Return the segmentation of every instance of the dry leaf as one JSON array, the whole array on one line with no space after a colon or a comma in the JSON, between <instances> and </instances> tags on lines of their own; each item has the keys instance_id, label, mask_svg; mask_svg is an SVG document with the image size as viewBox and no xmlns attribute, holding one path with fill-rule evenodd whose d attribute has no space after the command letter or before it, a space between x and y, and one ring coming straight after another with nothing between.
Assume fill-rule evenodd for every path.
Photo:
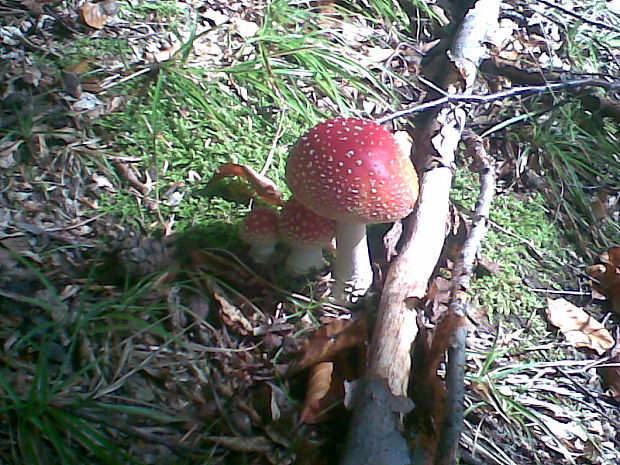
<instances>
[{"instance_id":1,"label":"dry leaf","mask_svg":"<svg viewBox=\"0 0 620 465\"><path fill-rule=\"evenodd\" d=\"M611 309L616 313L620 314L620 247L611 247L605 253L601 255L600 260L603 263L587 267L586 272L592 278L591 287L596 291L604 295L608 299L611 304Z\"/></svg>"},{"instance_id":2,"label":"dry leaf","mask_svg":"<svg viewBox=\"0 0 620 465\"><path fill-rule=\"evenodd\" d=\"M232 23L236 32L243 38L248 39L256 35L256 34L260 29L259 25L253 22L247 21L240 18L233 18Z\"/></svg>"},{"instance_id":3,"label":"dry leaf","mask_svg":"<svg viewBox=\"0 0 620 465\"><path fill-rule=\"evenodd\" d=\"M231 163L226 163L220 167L220 169L214 176L210 182L214 182L227 177L239 176L249 182L255 191L256 195L272 205L283 205L282 195L273 181L267 177L258 173L250 165L242 165Z\"/></svg>"},{"instance_id":4,"label":"dry leaf","mask_svg":"<svg viewBox=\"0 0 620 465\"><path fill-rule=\"evenodd\" d=\"M224 324L238 333L243 336L253 333L253 326L252 324L238 307L232 304L225 294L222 288L210 279L206 279L206 284L211 291L214 298L219 305L219 313Z\"/></svg>"},{"instance_id":5,"label":"dry leaf","mask_svg":"<svg viewBox=\"0 0 620 465\"><path fill-rule=\"evenodd\" d=\"M300 423L311 424L318 423L328 418L322 413L332 405L336 399L340 398L342 393L332 395L328 395L337 382L333 379L334 362L321 362L311 367L306 394L300 417Z\"/></svg>"},{"instance_id":6,"label":"dry leaf","mask_svg":"<svg viewBox=\"0 0 620 465\"><path fill-rule=\"evenodd\" d=\"M413 347L411 376L409 381L412 387L412 399L416 405L414 414L419 424L423 439L423 448L432 455L437 446L438 436L438 428L443 422L445 414L445 402L446 390L442 379L437 373L440 364L445 358L445 354L457 329L466 324L466 319L449 311L438 323L432 333L427 329L420 319L418 319L418 326L420 330Z\"/></svg>"},{"instance_id":7,"label":"dry leaf","mask_svg":"<svg viewBox=\"0 0 620 465\"><path fill-rule=\"evenodd\" d=\"M304 345L304 354L302 358L287 371L289 375L294 374L306 368L314 365L320 362L333 360L338 354L348 349L365 344L367 341L367 330L365 317L354 320L345 320L335 319L320 328L312 333Z\"/></svg>"},{"instance_id":8,"label":"dry leaf","mask_svg":"<svg viewBox=\"0 0 620 465\"><path fill-rule=\"evenodd\" d=\"M604 366L596 368L598 373L602 379L603 385L609 392L609 393L615 400L620 402L620 366ZM620 355L616 355L609 360L606 364L613 365L620 365Z\"/></svg>"},{"instance_id":9,"label":"dry leaf","mask_svg":"<svg viewBox=\"0 0 620 465\"><path fill-rule=\"evenodd\" d=\"M565 299L553 299L547 298L548 307L546 311L549 322L560 329L565 336L568 342L574 346L579 348L583 347L591 349L601 355L614 346L614 339L604 326L599 322L589 315L582 309L574 305Z\"/></svg>"},{"instance_id":10,"label":"dry leaf","mask_svg":"<svg viewBox=\"0 0 620 465\"><path fill-rule=\"evenodd\" d=\"M22 0L21 3L27 7L30 11L32 11L36 13L41 13L43 9L46 5L51 4L56 2L56 0Z\"/></svg>"},{"instance_id":11,"label":"dry leaf","mask_svg":"<svg viewBox=\"0 0 620 465\"><path fill-rule=\"evenodd\" d=\"M23 140L17 141L9 141L4 143L0 145L0 168L6 169L14 167L17 163L17 161L14 156L14 155L22 144Z\"/></svg>"},{"instance_id":12,"label":"dry leaf","mask_svg":"<svg viewBox=\"0 0 620 465\"><path fill-rule=\"evenodd\" d=\"M118 11L118 5L115 0L106 0L99 3L94 3L88 2L79 8L80 17L85 24L95 29L102 29L111 17L115 16Z\"/></svg>"}]
</instances>

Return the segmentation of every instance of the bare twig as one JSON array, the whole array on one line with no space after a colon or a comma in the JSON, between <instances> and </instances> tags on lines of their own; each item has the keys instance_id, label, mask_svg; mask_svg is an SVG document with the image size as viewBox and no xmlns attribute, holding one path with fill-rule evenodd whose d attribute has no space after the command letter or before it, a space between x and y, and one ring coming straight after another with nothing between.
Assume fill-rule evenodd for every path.
<instances>
[{"instance_id":1,"label":"bare twig","mask_svg":"<svg viewBox=\"0 0 620 465\"><path fill-rule=\"evenodd\" d=\"M276 132L273 139L271 147L264 163L259 173L265 176L271 165L280 140L284 132L284 127L283 123L286 115L286 111L284 108L280 113L278 119Z\"/></svg>"},{"instance_id":2,"label":"bare twig","mask_svg":"<svg viewBox=\"0 0 620 465\"><path fill-rule=\"evenodd\" d=\"M537 293L549 294L566 295L581 296L585 296L592 297L592 292L581 291L573 290L565 290L547 289L527 287L529 291Z\"/></svg>"},{"instance_id":3,"label":"bare twig","mask_svg":"<svg viewBox=\"0 0 620 465\"><path fill-rule=\"evenodd\" d=\"M604 29L616 32L620 32L620 27L615 26L610 24L599 21L586 18L582 15L564 7L560 5L554 3L547 0L538 0L539 2L544 4L552 8L556 9L585 23Z\"/></svg>"},{"instance_id":4,"label":"bare twig","mask_svg":"<svg viewBox=\"0 0 620 465\"><path fill-rule=\"evenodd\" d=\"M477 252L488 228L488 220L496 183L495 170L484 149L482 139L469 133L465 139L468 146L468 150L480 172L480 192L473 219L471 231L455 264L453 272L450 311L463 321L455 332L448 355L448 363L446 379L447 394L446 403L446 417L443 423L435 461L439 465L451 465L454 461L463 423L464 380L466 359L465 352L466 347L467 329L465 324L466 310L469 304L467 295L470 285L473 268Z\"/></svg>"},{"instance_id":5,"label":"bare twig","mask_svg":"<svg viewBox=\"0 0 620 465\"><path fill-rule=\"evenodd\" d=\"M413 106L376 119L376 123L383 124L395 119L456 103L477 104L489 103L504 99L523 95L538 94L560 90L589 86L605 88L611 90L616 90L620 89L620 81L615 81L611 82L603 79L585 78L553 83L549 83L545 85L537 85L517 87L502 91L485 95L459 94L447 95L432 101Z\"/></svg>"},{"instance_id":6,"label":"bare twig","mask_svg":"<svg viewBox=\"0 0 620 465\"><path fill-rule=\"evenodd\" d=\"M449 210L449 194L452 181L455 154L461 137L466 116L464 109L451 105L436 112L422 130L421 137L416 141L418 152L424 154L417 167L421 172L420 193L417 207L412 215L406 219L406 230L401 251L389 268L382 291L376 324L369 350L369 367L365 378L378 377L387 381L390 392L397 397L406 395L411 367L411 346L418 332L416 305L426 296L429 280L437 264L444 243L446 222ZM461 24L451 50L450 59L445 65L455 71L442 84L452 95L458 92L467 93L472 87L477 68L486 52L484 42L490 32L497 25L500 0L478 0ZM365 406L373 400L369 396L358 395L353 406L355 411L342 463L350 463L347 458L353 454L357 444L371 440L377 451L389 449L393 443L375 436L383 434L379 428L369 428L362 430L376 437L360 437L361 431L360 424L366 423L371 425L389 416L392 412L386 411L381 415L374 414ZM413 461L403 463L425 464L425 457L414 456ZM401 461L389 462L400 465ZM389 117L380 122L390 121ZM444 103L451 103L448 98Z\"/></svg>"}]
</instances>

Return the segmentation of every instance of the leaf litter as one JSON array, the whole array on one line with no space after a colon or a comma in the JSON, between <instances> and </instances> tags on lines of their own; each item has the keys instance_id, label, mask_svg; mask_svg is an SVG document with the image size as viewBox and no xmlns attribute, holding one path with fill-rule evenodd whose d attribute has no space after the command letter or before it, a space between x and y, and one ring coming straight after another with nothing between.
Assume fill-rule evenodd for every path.
<instances>
[{"instance_id":1,"label":"leaf litter","mask_svg":"<svg viewBox=\"0 0 620 465\"><path fill-rule=\"evenodd\" d=\"M307 424L341 397L342 379L334 380L334 362L343 352L366 345L366 328L358 321L337 318L310 334L316 323L309 313L300 319L291 317L300 309L291 303L293 297L224 252L197 242L187 257L179 257L174 234L164 237L148 237L143 229L132 228L97 210L101 195L127 188L104 164L95 169L84 158L102 154L110 157L122 179L136 190L136 199L157 206L150 196L153 181L129 162L115 157L84 129L94 120L123 105L102 92L130 76L114 72L119 63L111 59L100 82L86 80L84 70L61 70L62 92L55 89L58 73L53 67L33 61L28 54L36 47L55 57L63 56L62 41L51 33L51 21L73 33L92 34L92 28L121 36L132 27L115 21L115 2L86 3L78 10L41 0L22 3L34 13L53 12L46 27L35 28L37 18L24 15L1 27L0 34L7 83L3 89L2 129L31 118L33 126L4 134L0 154L2 168L1 227L3 331L0 340L12 357L2 356L2 363L16 374L12 382L18 392L26 393L37 362L7 329L26 332L43 325L65 325L65 319L78 319L85 301L95 314L117 321L118 331L102 317L103 326L89 324L77 336L80 349L75 363L87 373L61 392L58 400L91 391L99 403L81 414L102 425L112 426L144 464L171 460L178 454L194 458L208 453L223 463L239 463L239 453L258 453L270 463L312 463L326 438L296 436L300 407L277 386L272 359L294 372L310 369L322 374L310 387L301 415ZM488 403L470 417L470 431L478 431L476 440L491 450L502 417L519 434L509 394L536 413L531 432L535 440L518 443L515 459L531 457L542 443L571 462L592 456L590 463L602 463L603 452L592 437L614 438L599 415L618 425L617 418L586 378L579 360L572 365L550 362L511 372L511 363L528 356L518 353L518 333L477 329L473 339L474 353L491 353L499 347L516 351L506 363L486 366L478 354L470 360L474 372L492 368L477 381L469 380L478 396L466 401ZM257 31L260 14L239 4L208 2L197 9L206 27L196 42L192 62L208 67L233 62L243 39L251 38ZM505 24L514 40L500 53L503 59L539 57L545 66L566 64L554 54L560 47L560 32L538 12L529 22L547 28L544 38L533 33L523 38L517 26ZM157 45L135 42L130 72L143 72L143 62L170 60L179 49L171 32ZM363 42L374 30L366 24L347 27L350 41L373 62L388 60L391 52L408 66L416 67L415 58L394 48L368 47ZM426 340L429 363L422 365L428 386L437 386L446 341L440 330ZM618 261L611 258L589 272L601 291L614 304ZM106 409L132 405L130 399L138 400L146 415L132 417L134 430L115 425ZM72 349L69 330L63 326L53 345L52 367L59 372ZM609 350L610 339L588 331L594 320L589 319L577 330L588 337L586 345L596 351ZM267 199L275 199L267 182L241 166L235 170ZM441 281L429 304L437 322L446 301ZM618 376L614 366L597 368L618 399ZM231 47L223 47L222 32L210 27L231 23L235 35ZM91 265L104 267L109 283L95 283L86 275ZM136 283L135 296L126 301L116 285L127 278ZM505 377L512 392L488 382L494 371ZM110 238L110 254L94 255L103 236ZM158 25L136 24L144 36L157 33ZM569 396L586 404L577 416L567 401ZM148 273L159 273L152 286L139 281ZM551 463L559 457L546 450L539 454ZM315 313L333 314L335 309L319 306ZM404 83L396 81L400 93L411 92ZM307 383L292 375L291 386ZM614 353L604 364L618 363ZM46 271L43 277L29 261ZM586 434L570 418L586 426ZM306 342L295 335L308 332ZM63 291L51 291L50 281ZM109 302L110 314L100 306Z\"/></svg>"}]
</instances>

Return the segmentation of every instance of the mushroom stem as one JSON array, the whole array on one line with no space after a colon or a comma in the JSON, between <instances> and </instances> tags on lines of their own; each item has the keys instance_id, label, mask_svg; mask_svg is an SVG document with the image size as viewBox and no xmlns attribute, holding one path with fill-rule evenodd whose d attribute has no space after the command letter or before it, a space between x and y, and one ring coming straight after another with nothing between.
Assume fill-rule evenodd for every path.
<instances>
[{"instance_id":1,"label":"mushroom stem","mask_svg":"<svg viewBox=\"0 0 620 465\"><path fill-rule=\"evenodd\" d=\"M314 269L317 270L323 268L326 263L322 253L322 249L319 247L315 248L294 248L286 261L285 268L296 275L304 275Z\"/></svg>"},{"instance_id":2,"label":"mushroom stem","mask_svg":"<svg viewBox=\"0 0 620 465\"><path fill-rule=\"evenodd\" d=\"M274 252L276 243L276 240L268 243L262 244L256 244L251 247L249 254L253 261L258 264L262 264L266 263Z\"/></svg>"},{"instance_id":3,"label":"mushroom stem","mask_svg":"<svg viewBox=\"0 0 620 465\"><path fill-rule=\"evenodd\" d=\"M354 302L367 291L373 280L373 274L370 262L366 233L365 223L337 222L336 227L336 240L337 250L333 268L335 281L332 290L332 298L334 302L342 304Z\"/></svg>"}]
</instances>

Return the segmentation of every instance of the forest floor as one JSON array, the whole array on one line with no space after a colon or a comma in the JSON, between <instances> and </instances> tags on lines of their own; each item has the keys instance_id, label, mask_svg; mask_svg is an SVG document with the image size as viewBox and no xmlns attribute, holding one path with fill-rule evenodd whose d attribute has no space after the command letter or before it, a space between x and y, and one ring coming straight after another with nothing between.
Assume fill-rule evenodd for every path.
<instances>
[{"instance_id":1,"label":"forest floor","mask_svg":"<svg viewBox=\"0 0 620 465\"><path fill-rule=\"evenodd\" d=\"M256 186L239 177L212 180L226 162L251 167L288 198L284 170L289 147L312 126L332 115L377 118L423 100L429 89L419 73L449 23L440 8L414 3L407 12L391 1L345 2L239 2L178 0L84 3L41 0L0 1L0 137L0 464L164 463L193 464L337 464L350 417L342 404L344 381L359 376L377 297L375 292L352 310L327 303L328 272L305 279L291 277L281 269L288 250L281 244L267 265L254 265L237 233L240 221L258 200ZM522 97L470 107L468 129L483 137L496 166L498 187L472 287L464 429L460 444L462 464L524 465L557 463L611 465L620 463L620 379L614 365L619 334L613 302L591 289L585 267L601 262L599 255L620 242L620 113L617 95L592 90ZM529 1L502 3L501 21L476 92L483 94L514 86L593 75L610 81L620 76L620 9L617 1L564 2L564 7ZM463 154L456 166L451 214L455 231L470 221L480 187ZM310 370L335 338L337 358L321 403L306 393ZM378 272L388 268L382 241L387 225L369 227L370 247ZM432 282L440 296L450 272L448 251ZM587 310L585 325L570 329L561 316ZM389 129L406 130L411 121L397 121ZM458 232L447 245L463 245Z\"/></svg>"}]
</instances>

